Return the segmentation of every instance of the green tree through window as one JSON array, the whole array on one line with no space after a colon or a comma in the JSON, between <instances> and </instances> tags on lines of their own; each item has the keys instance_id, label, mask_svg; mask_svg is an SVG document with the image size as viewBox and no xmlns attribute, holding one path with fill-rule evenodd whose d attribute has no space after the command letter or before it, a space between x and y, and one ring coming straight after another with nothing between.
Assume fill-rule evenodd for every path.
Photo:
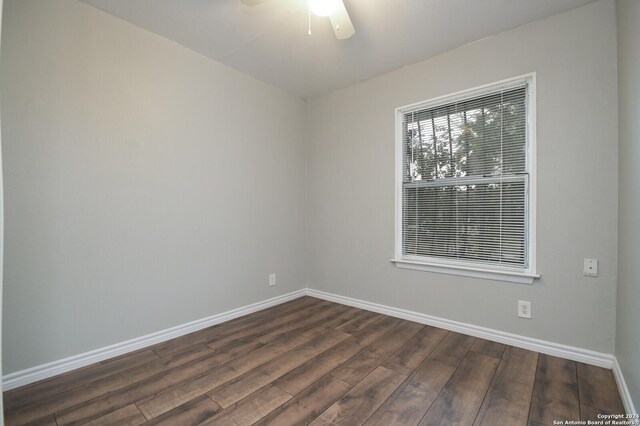
<instances>
[{"instance_id":1,"label":"green tree through window","mask_svg":"<svg viewBox=\"0 0 640 426\"><path fill-rule=\"evenodd\" d=\"M402 133L403 156L402 187L402 256L428 257L525 269L528 265L527 240L527 202L529 179L527 167L527 85L521 85L469 99L465 99L432 107L403 112Z\"/></svg>"}]
</instances>

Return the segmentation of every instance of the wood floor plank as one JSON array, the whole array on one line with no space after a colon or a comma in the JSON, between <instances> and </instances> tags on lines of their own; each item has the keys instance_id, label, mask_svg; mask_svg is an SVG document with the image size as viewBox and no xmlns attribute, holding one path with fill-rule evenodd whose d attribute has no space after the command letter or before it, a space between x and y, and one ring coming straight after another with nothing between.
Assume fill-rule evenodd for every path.
<instances>
[{"instance_id":1,"label":"wood floor plank","mask_svg":"<svg viewBox=\"0 0 640 426\"><path fill-rule=\"evenodd\" d=\"M420 331L393 354L383 365L388 368L401 373L407 376L419 366L423 361L445 337L449 332L442 329L426 326Z\"/></svg>"},{"instance_id":2,"label":"wood floor plank","mask_svg":"<svg viewBox=\"0 0 640 426\"><path fill-rule=\"evenodd\" d=\"M279 407L292 398L292 396L278 387L272 385L268 385L246 398L223 411L209 420L202 423L202 425L225 425L248 426L255 423Z\"/></svg>"},{"instance_id":3,"label":"wood floor plank","mask_svg":"<svg viewBox=\"0 0 640 426\"><path fill-rule=\"evenodd\" d=\"M317 315L317 321L309 323L305 321L290 324L286 327L287 333L282 333L282 330L273 330L270 335L277 336L272 342L252 352L241 358L235 359L221 367L194 379L177 384L157 392L151 397L141 401L138 405L142 412L149 418L155 417L193 398L210 391L287 352L310 340L303 335L305 331L310 330L322 323L325 316L330 314L330 310Z\"/></svg>"},{"instance_id":4,"label":"wood floor plank","mask_svg":"<svg viewBox=\"0 0 640 426\"><path fill-rule=\"evenodd\" d=\"M243 329L223 337L208 342L208 346L215 350L224 350L229 346L233 346L236 341L248 338L260 340L263 344L265 339L270 340L274 334L280 335L286 333L291 329L303 322L317 322L319 318L325 318L331 314L336 307L332 307L328 302L323 302L303 311L286 314L267 322Z\"/></svg>"},{"instance_id":5,"label":"wood floor plank","mask_svg":"<svg viewBox=\"0 0 640 426\"><path fill-rule=\"evenodd\" d=\"M285 426L307 424L316 418L337 400L350 390L351 386L334 377L327 375L307 388L299 394L285 403L280 407L256 423L256 425Z\"/></svg>"},{"instance_id":6,"label":"wood floor plank","mask_svg":"<svg viewBox=\"0 0 640 426\"><path fill-rule=\"evenodd\" d=\"M10 391L4 392L4 401L5 409L10 410L45 399L54 395L60 394L61 390L68 391L72 389L95 381L152 361L159 357L151 350L143 350L127 356L118 357L118 359L108 363L98 363L81 368L62 375L41 381Z\"/></svg>"},{"instance_id":7,"label":"wood floor plank","mask_svg":"<svg viewBox=\"0 0 640 426\"><path fill-rule=\"evenodd\" d=\"M203 396L210 388L224 383L236 377L238 373L224 365L213 368L210 371L200 375L195 375L189 379L176 382L163 383L159 384L154 383L152 388L148 387L140 391L136 391L134 395L128 394L119 395L120 399L125 401L136 400L139 408L147 418L153 419L162 415L196 398ZM82 418L90 414L85 410L78 414L74 412L76 418ZM94 410L105 410L105 401L100 401L100 405L94 408Z\"/></svg>"},{"instance_id":8,"label":"wood floor plank","mask_svg":"<svg viewBox=\"0 0 640 426\"><path fill-rule=\"evenodd\" d=\"M5 425L8 426L58 426L55 419L55 415L51 414L27 423L14 423L9 419L5 419Z\"/></svg>"},{"instance_id":9,"label":"wood floor plank","mask_svg":"<svg viewBox=\"0 0 640 426\"><path fill-rule=\"evenodd\" d=\"M134 404L131 404L97 419L96 419L85 424L88 426L136 426L145 423L147 420Z\"/></svg>"},{"instance_id":10,"label":"wood floor plank","mask_svg":"<svg viewBox=\"0 0 640 426\"><path fill-rule=\"evenodd\" d=\"M600 421L604 420L598 416L601 415L612 415L621 414L625 413L625 410L619 412L618 409L604 409L592 407L586 405L580 404L580 420L587 422L590 421ZM596 424L595 422L591 424Z\"/></svg>"},{"instance_id":11,"label":"wood floor plank","mask_svg":"<svg viewBox=\"0 0 640 426\"><path fill-rule=\"evenodd\" d=\"M109 358L89 366L81 368L77 370L73 370L73 372L84 370L86 368L91 368L99 364L108 365L106 364L117 365L122 363L131 362L135 358L142 354L146 353L148 357L152 355L147 353L150 351L153 352L150 347L145 347L139 349ZM156 357L158 355L154 353Z\"/></svg>"},{"instance_id":12,"label":"wood floor plank","mask_svg":"<svg viewBox=\"0 0 640 426\"><path fill-rule=\"evenodd\" d=\"M238 373L224 366L228 363L234 363L243 362L246 358L253 359L264 357L269 353L274 357L280 354L279 350L288 350L290 344L300 344L306 338L295 336L289 340L281 339L271 345L263 345L258 342L245 342L235 348L224 352L216 352L204 358L193 361L170 370L165 374L156 375L80 406L73 407L60 413L57 417L58 422L71 423L84 421L107 413L128 404L140 401L152 395L159 397L160 395L168 401L165 407L158 415L170 410L204 393L209 389L187 398L183 395L179 398L177 393L174 401L169 395L173 388L204 374L218 375L220 379L227 377L229 381Z\"/></svg>"},{"instance_id":13,"label":"wood floor plank","mask_svg":"<svg viewBox=\"0 0 640 426\"><path fill-rule=\"evenodd\" d=\"M332 371L331 375L353 386L357 385L360 381L380 365L394 352L419 331L422 326L416 323L405 321L377 340L368 347L361 351L340 367Z\"/></svg>"},{"instance_id":14,"label":"wood floor plank","mask_svg":"<svg viewBox=\"0 0 640 426\"><path fill-rule=\"evenodd\" d=\"M472 351L481 353L487 356L493 357L499 359L501 359L506 347L506 345L499 343L490 341L483 339L477 338L469 350Z\"/></svg>"},{"instance_id":15,"label":"wood floor plank","mask_svg":"<svg viewBox=\"0 0 640 426\"><path fill-rule=\"evenodd\" d=\"M252 370L248 373L231 382L229 382L210 391L208 395L222 407L226 408L230 406L266 385L270 383L349 337L350 335L338 330L333 330L297 347L283 355Z\"/></svg>"},{"instance_id":16,"label":"wood floor plank","mask_svg":"<svg viewBox=\"0 0 640 426\"><path fill-rule=\"evenodd\" d=\"M367 424L388 425L394 425L417 424L423 417L453 374L457 366L462 360L456 351L457 364L453 366L426 358L414 372L367 422ZM456 337L456 339L450 339L447 344L440 345L444 338L435 343L440 349L440 354L436 354L437 357L443 356L453 342L462 341ZM470 342L462 340L465 346ZM447 331L443 337L449 336Z\"/></svg>"},{"instance_id":17,"label":"wood floor plank","mask_svg":"<svg viewBox=\"0 0 640 426\"><path fill-rule=\"evenodd\" d=\"M393 317L385 316L380 316L364 328L354 333L353 334L355 340L363 346L367 346L381 337L405 321Z\"/></svg>"},{"instance_id":18,"label":"wood floor plank","mask_svg":"<svg viewBox=\"0 0 640 426\"><path fill-rule=\"evenodd\" d=\"M498 373L500 378L501 377L528 385L535 382L539 353L516 347L507 346L503 355Z\"/></svg>"},{"instance_id":19,"label":"wood floor plank","mask_svg":"<svg viewBox=\"0 0 640 426\"><path fill-rule=\"evenodd\" d=\"M476 339L473 337L454 332L450 332L431 353L428 358L454 367L458 366L475 341Z\"/></svg>"},{"instance_id":20,"label":"wood floor plank","mask_svg":"<svg viewBox=\"0 0 640 426\"><path fill-rule=\"evenodd\" d=\"M275 338L294 332L300 333L309 336L315 330L323 328L325 323L341 313L346 309L342 306L329 303L323 306L319 312L305 317L295 318L287 323L274 327L268 328L269 332L257 337L257 340L265 343Z\"/></svg>"},{"instance_id":21,"label":"wood floor plank","mask_svg":"<svg viewBox=\"0 0 640 426\"><path fill-rule=\"evenodd\" d=\"M580 418L576 363L572 361L547 355L540 354L539 358L530 410L530 420L542 424L552 424L554 420L576 420Z\"/></svg>"},{"instance_id":22,"label":"wood floor plank","mask_svg":"<svg viewBox=\"0 0 640 426\"><path fill-rule=\"evenodd\" d=\"M302 297L276 306L265 310L259 311L218 324L174 339L154 345L149 348L162 357L170 355L176 351L182 351L186 347L192 345L207 343L218 337L222 337L251 326L257 323L268 321L284 312L289 313L303 309L308 306L312 306L320 302L319 300L305 297Z\"/></svg>"},{"instance_id":23,"label":"wood floor plank","mask_svg":"<svg viewBox=\"0 0 640 426\"><path fill-rule=\"evenodd\" d=\"M308 339L300 334L292 336L283 336L271 343L249 353L244 356L231 360L225 364L203 372L199 375L192 375L191 379L173 383L160 389L153 389L153 393L146 390L147 394L137 399L139 408L147 418L154 418L192 399L200 396L283 354L296 347L308 341Z\"/></svg>"},{"instance_id":24,"label":"wood floor plank","mask_svg":"<svg viewBox=\"0 0 640 426\"><path fill-rule=\"evenodd\" d=\"M152 425L175 426L175 425L186 426L197 425L213 417L223 409L220 406L205 395L195 398L182 405L181 405L146 423L148 425Z\"/></svg>"},{"instance_id":25,"label":"wood floor plank","mask_svg":"<svg viewBox=\"0 0 640 426\"><path fill-rule=\"evenodd\" d=\"M57 413L61 411L100 397L105 394L127 388L135 383L148 379L169 370L173 372L176 367L185 365L213 354L212 350L206 346L191 347L184 351L165 358L157 358L150 362L133 368L67 391L62 391L43 400L6 412L6 417L17 424L26 423L48 414ZM119 408L136 401L130 401Z\"/></svg>"},{"instance_id":26,"label":"wood floor plank","mask_svg":"<svg viewBox=\"0 0 640 426\"><path fill-rule=\"evenodd\" d=\"M500 360L479 353L469 351L451 378L418 425L425 426L429 425L438 426L444 424L472 425L485 396Z\"/></svg>"},{"instance_id":27,"label":"wood floor plank","mask_svg":"<svg viewBox=\"0 0 640 426\"><path fill-rule=\"evenodd\" d=\"M365 328L370 324L376 320L382 317L382 315L371 311L362 310L355 316L350 320L338 327L338 329L342 331L347 333L352 334L361 330Z\"/></svg>"},{"instance_id":28,"label":"wood floor plank","mask_svg":"<svg viewBox=\"0 0 640 426\"><path fill-rule=\"evenodd\" d=\"M625 412L612 371L603 368L581 363L577 363L577 373L579 396L580 404L597 409L605 409L612 410L616 413L623 413Z\"/></svg>"},{"instance_id":29,"label":"wood floor plank","mask_svg":"<svg viewBox=\"0 0 640 426\"><path fill-rule=\"evenodd\" d=\"M507 347L499 364L496 373L474 423L474 426L492 426L497 424L526 425L535 379L538 357L537 352L511 347Z\"/></svg>"},{"instance_id":30,"label":"wood floor plank","mask_svg":"<svg viewBox=\"0 0 640 426\"><path fill-rule=\"evenodd\" d=\"M252 314L234 319L172 340L155 345L149 348L162 357L168 356L178 351L182 351L187 347L193 345L209 343L216 339L222 338L251 327L257 324L268 323L275 318L277 318L284 314L300 313L322 302L321 300L308 297L302 297L268 309L256 312Z\"/></svg>"},{"instance_id":31,"label":"wood floor plank","mask_svg":"<svg viewBox=\"0 0 640 426\"><path fill-rule=\"evenodd\" d=\"M418 424L456 370L454 367L434 361L426 359L418 368L374 414L365 423L370 426L374 425L387 426L395 425L400 426Z\"/></svg>"},{"instance_id":32,"label":"wood floor plank","mask_svg":"<svg viewBox=\"0 0 640 426\"><path fill-rule=\"evenodd\" d=\"M311 338L316 337L328 331L338 327L343 324L355 315L355 314L361 310L352 307L344 306L343 312L336 313L334 317L324 322L313 329L308 331L304 332L304 335Z\"/></svg>"},{"instance_id":33,"label":"wood floor plank","mask_svg":"<svg viewBox=\"0 0 640 426\"><path fill-rule=\"evenodd\" d=\"M363 349L362 345L358 344L353 337L347 339L316 357L310 360L276 380L274 384L292 395L296 395L327 374L338 367L351 358Z\"/></svg>"},{"instance_id":34,"label":"wood floor plank","mask_svg":"<svg viewBox=\"0 0 640 426\"><path fill-rule=\"evenodd\" d=\"M363 380L321 414L311 425L344 425L348 426L357 425L362 425L394 391L403 381L406 376L381 366L376 369Z\"/></svg>"}]
</instances>

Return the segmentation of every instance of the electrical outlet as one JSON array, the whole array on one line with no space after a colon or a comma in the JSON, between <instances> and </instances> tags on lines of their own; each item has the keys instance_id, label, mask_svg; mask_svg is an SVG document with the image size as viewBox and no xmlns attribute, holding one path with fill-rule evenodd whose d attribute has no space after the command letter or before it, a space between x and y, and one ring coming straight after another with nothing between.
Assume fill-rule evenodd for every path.
<instances>
[{"instance_id":1,"label":"electrical outlet","mask_svg":"<svg viewBox=\"0 0 640 426\"><path fill-rule=\"evenodd\" d=\"M598 275L598 259L589 259L585 258L584 260L583 271L583 275L593 277L597 277Z\"/></svg>"},{"instance_id":2,"label":"electrical outlet","mask_svg":"<svg viewBox=\"0 0 640 426\"><path fill-rule=\"evenodd\" d=\"M523 301L519 300L518 303L518 317L531 319L531 302L529 301Z\"/></svg>"},{"instance_id":3,"label":"electrical outlet","mask_svg":"<svg viewBox=\"0 0 640 426\"><path fill-rule=\"evenodd\" d=\"M276 284L276 274L274 273L269 275L269 286L275 286Z\"/></svg>"}]
</instances>

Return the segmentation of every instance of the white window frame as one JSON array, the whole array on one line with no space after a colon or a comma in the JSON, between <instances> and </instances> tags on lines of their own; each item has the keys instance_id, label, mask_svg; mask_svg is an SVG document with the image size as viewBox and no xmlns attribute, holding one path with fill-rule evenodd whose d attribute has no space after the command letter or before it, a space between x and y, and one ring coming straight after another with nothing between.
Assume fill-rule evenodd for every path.
<instances>
[{"instance_id":1,"label":"white window frame","mask_svg":"<svg viewBox=\"0 0 640 426\"><path fill-rule=\"evenodd\" d=\"M534 279L540 276L536 271L536 115L536 79L535 72L519 76L442 96L421 102L396 108L395 113L395 168L396 180L395 201L396 205L395 222L395 257L391 261L399 268L416 270L524 284L532 284ZM527 168L529 175L528 196L526 200L527 228L526 240L527 244L528 268L517 268L501 266L483 265L477 266L471 262L460 261L429 257L409 256L403 255L402 249L403 161L403 118L405 113L421 109L426 109L496 92L502 89L507 89L526 81L527 88Z\"/></svg>"}]
</instances>

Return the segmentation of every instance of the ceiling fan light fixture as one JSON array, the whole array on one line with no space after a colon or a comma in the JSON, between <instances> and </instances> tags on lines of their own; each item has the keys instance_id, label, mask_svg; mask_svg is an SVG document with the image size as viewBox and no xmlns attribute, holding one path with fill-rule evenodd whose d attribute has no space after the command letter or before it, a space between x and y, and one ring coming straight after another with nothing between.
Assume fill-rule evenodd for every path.
<instances>
[{"instance_id":1,"label":"ceiling fan light fixture","mask_svg":"<svg viewBox=\"0 0 640 426\"><path fill-rule=\"evenodd\" d=\"M329 16L337 10L338 6L340 0L309 0L309 8L315 15L320 16Z\"/></svg>"}]
</instances>

